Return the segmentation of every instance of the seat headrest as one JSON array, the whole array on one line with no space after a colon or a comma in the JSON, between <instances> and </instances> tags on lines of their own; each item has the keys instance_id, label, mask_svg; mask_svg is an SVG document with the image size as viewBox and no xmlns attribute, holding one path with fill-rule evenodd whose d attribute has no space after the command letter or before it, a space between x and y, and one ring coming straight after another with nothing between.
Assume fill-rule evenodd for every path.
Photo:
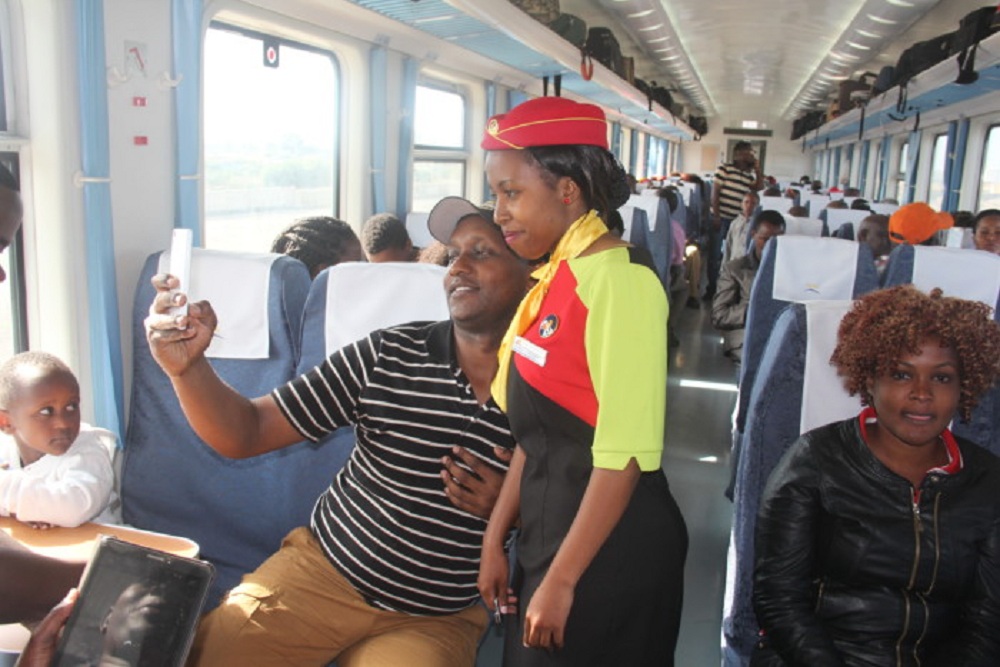
<instances>
[{"instance_id":1,"label":"seat headrest","mask_svg":"<svg viewBox=\"0 0 1000 667\"><path fill-rule=\"evenodd\" d=\"M780 236L775 238L775 264L772 297L777 300L797 302L821 300L853 299L858 260L859 244L841 239L798 236Z\"/></svg>"},{"instance_id":2,"label":"seat headrest","mask_svg":"<svg viewBox=\"0 0 1000 667\"><path fill-rule=\"evenodd\" d=\"M429 231L427 224L429 212L409 212L406 217L405 225L412 244L417 247L424 248L433 244L434 240Z\"/></svg>"},{"instance_id":3,"label":"seat headrest","mask_svg":"<svg viewBox=\"0 0 1000 667\"><path fill-rule=\"evenodd\" d=\"M928 246L913 246L914 257L912 281L917 288L927 292L936 287L942 289L944 295L980 301L995 309L1000 295L1000 256L984 251Z\"/></svg>"},{"instance_id":4,"label":"seat headrest","mask_svg":"<svg viewBox=\"0 0 1000 667\"><path fill-rule=\"evenodd\" d=\"M180 286L192 301L208 300L218 316L218 330L206 352L206 357L221 359L269 359L269 335L268 302L270 295L271 266L280 255L267 253L246 253L193 248L191 262L191 286ZM166 250L159 256L158 273L168 272L170 251Z\"/></svg>"},{"instance_id":5,"label":"seat headrest","mask_svg":"<svg viewBox=\"0 0 1000 667\"><path fill-rule=\"evenodd\" d=\"M325 342L327 355L366 336L375 330L413 321L438 321L448 319L449 315L443 282L447 269L438 265L407 262L386 263L342 263L328 269L326 304Z\"/></svg>"},{"instance_id":6,"label":"seat headrest","mask_svg":"<svg viewBox=\"0 0 1000 667\"><path fill-rule=\"evenodd\" d=\"M806 311L807 340L803 381L803 397L800 418L800 434L815 428L856 415L861 409L860 397L850 396L830 359L836 344L840 321L853 305L851 300L815 301L803 304Z\"/></svg>"},{"instance_id":7,"label":"seat headrest","mask_svg":"<svg viewBox=\"0 0 1000 667\"><path fill-rule=\"evenodd\" d=\"M823 223L821 220L809 218L801 218L785 215L786 229L785 236L805 236L818 237L822 236Z\"/></svg>"}]
</instances>

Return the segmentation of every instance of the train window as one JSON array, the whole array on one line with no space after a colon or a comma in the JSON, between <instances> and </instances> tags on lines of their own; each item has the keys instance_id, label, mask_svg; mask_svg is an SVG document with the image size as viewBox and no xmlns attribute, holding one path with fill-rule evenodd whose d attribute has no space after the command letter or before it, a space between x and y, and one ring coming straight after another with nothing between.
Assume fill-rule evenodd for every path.
<instances>
[{"instance_id":1,"label":"train window","mask_svg":"<svg viewBox=\"0 0 1000 667\"><path fill-rule=\"evenodd\" d=\"M909 149L909 141L903 143L900 149L896 182L896 199L900 204L909 203L910 201L908 194L907 166Z\"/></svg>"},{"instance_id":2,"label":"train window","mask_svg":"<svg viewBox=\"0 0 1000 667\"><path fill-rule=\"evenodd\" d=\"M932 154L930 178L928 186L927 203L936 208L943 208L946 190L945 171L947 152L947 134L938 134L934 139Z\"/></svg>"},{"instance_id":3,"label":"train window","mask_svg":"<svg viewBox=\"0 0 1000 667\"><path fill-rule=\"evenodd\" d=\"M205 246L216 249L267 252L275 236L296 218L318 215L337 215L339 80L337 64L330 52L252 32L212 23L205 40L204 73L204 136Z\"/></svg>"},{"instance_id":4,"label":"train window","mask_svg":"<svg viewBox=\"0 0 1000 667\"><path fill-rule=\"evenodd\" d=\"M459 92L428 85L417 85L414 124L413 198L411 209L415 211L429 211L438 200L449 195L465 195L467 149L466 144L467 101Z\"/></svg>"},{"instance_id":5,"label":"train window","mask_svg":"<svg viewBox=\"0 0 1000 667\"><path fill-rule=\"evenodd\" d=\"M976 210L983 210L989 208L1000 208L1000 125L993 125L989 130L982 165L978 202Z\"/></svg>"}]
</instances>

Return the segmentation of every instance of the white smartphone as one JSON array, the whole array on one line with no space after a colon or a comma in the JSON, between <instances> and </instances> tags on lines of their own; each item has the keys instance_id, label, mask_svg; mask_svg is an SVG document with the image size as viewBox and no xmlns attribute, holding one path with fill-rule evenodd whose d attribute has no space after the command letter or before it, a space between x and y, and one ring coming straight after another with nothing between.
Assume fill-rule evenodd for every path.
<instances>
[{"instance_id":1,"label":"white smartphone","mask_svg":"<svg viewBox=\"0 0 1000 667\"><path fill-rule=\"evenodd\" d=\"M179 228L173 230L168 272L179 280L179 290L190 296L190 273L193 239L192 230ZM170 309L171 315L186 315L188 311L188 306L186 302L183 306L175 306Z\"/></svg>"}]
</instances>

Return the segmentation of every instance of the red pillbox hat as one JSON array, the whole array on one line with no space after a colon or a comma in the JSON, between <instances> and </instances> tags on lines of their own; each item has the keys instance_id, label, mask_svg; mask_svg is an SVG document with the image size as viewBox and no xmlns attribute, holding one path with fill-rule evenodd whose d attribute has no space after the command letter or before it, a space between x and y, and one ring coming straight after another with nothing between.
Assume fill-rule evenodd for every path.
<instances>
[{"instance_id":1,"label":"red pillbox hat","mask_svg":"<svg viewBox=\"0 0 1000 667\"><path fill-rule=\"evenodd\" d=\"M594 145L608 150L606 119L603 110L594 105L581 103L562 97L540 97L522 103L506 113L496 115L489 119L481 144L482 149L499 150L520 149L535 146L568 145Z\"/></svg>"}]
</instances>

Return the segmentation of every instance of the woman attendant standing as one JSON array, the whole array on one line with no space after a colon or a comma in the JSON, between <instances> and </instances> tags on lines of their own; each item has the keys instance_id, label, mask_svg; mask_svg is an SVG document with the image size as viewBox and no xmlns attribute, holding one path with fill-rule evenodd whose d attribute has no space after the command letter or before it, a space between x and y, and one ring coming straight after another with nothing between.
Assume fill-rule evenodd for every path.
<instances>
[{"instance_id":1,"label":"woman attendant standing","mask_svg":"<svg viewBox=\"0 0 1000 667\"><path fill-rule=\"evenodd\" d=\"M821 427L802 436L787 452L769 478L756 526L754 606L764 637L750 664L795 667L964 667L1000 665L1000 462L988 451L952 435L948 427L957 411L967 420L977 398L1000 377L1000 329L986 304L941 296L940 289L926 295L909 285L873 292L860 299L842 321L832 360L852 393L860 394L867 407L855 418Z\"/></svg>"},{"instance_id":2,"label":"woman attendant standing","mask_svg":"<svg viewBox=\"0 0 1000 667\"><path fill-rule=\"evenodd\" d=\"M687 539L685 526L660 466L663 446L667 356L667 301L654 268L638 259L645 255L608 233L604 220L629 197L625 174L607 149L607 125L602 111L596 106L548 97L532 100L490 120L482 145L488 152L485 171L496 198L495 218L512 250L539 266L532 276L538 281L523 301L501 347L500 368L492 390L498 404L507 411L518 446L484 539L479 588L489 606L506 603L507 564L502 540L518 518L519 609L515 631L507 633L506 665L672 665L680 614Z\"/></svg>"}]
</instances>

